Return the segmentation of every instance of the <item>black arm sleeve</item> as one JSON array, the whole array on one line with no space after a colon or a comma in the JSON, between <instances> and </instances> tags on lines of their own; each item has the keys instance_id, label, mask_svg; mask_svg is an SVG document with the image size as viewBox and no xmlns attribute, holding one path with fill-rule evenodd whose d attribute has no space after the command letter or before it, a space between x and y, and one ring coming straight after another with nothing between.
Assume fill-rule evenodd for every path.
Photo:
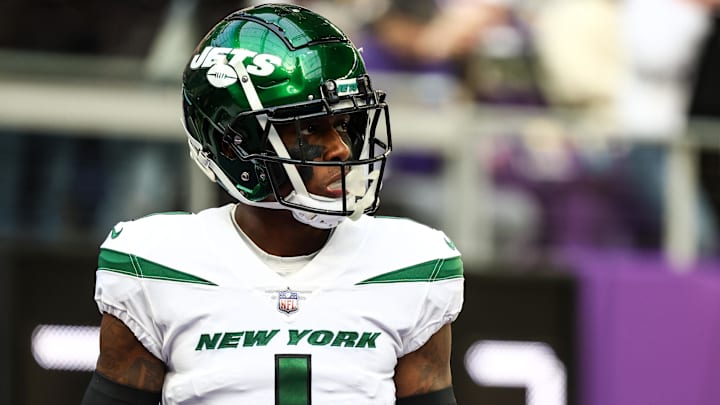
<instances>
[{"instance_id":1,"label":"black arm sleeve","mask_svg":"<svg viewBox=\"0 0 720 405\"><path fill-rule=\"evenodd\" d=\"M457 405L452 386L444 389L423 394L406 397L397 399L396 405Z\"/></svg>"},{"instance_id":2,"label":"black arm sleeve","mask_svg":"<svg viewBox=\"0 0 720 405\"><path fill-rule=\"evenodd\" d=\"M84 396L81 405L158 405L161 398L161 393L142 390L119 384L108 379L95 371L92 377Z\"/></svg>"}]
</instances>

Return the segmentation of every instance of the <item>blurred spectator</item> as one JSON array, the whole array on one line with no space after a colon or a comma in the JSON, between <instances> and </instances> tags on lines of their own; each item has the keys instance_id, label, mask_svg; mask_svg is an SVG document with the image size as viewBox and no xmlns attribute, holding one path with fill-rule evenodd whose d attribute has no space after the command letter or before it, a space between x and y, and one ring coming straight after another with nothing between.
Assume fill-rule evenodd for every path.
<instances>
[{"instance_id":1,"label":"blurred spectator","mask_svg":"<svg viewBox=\"0 0 720 405\"><path fill-rule=\"evenodd\" d=\"M440 2L431 0L424 0L411 2L396 0L390 1L386 12L371 23L370 28L373 35L366 37L365 41L374 40L373 46L367 44L366 55L369 66L379 70L400 70L415 71L452 70L450 63L468 57L477 47L481 37L487 29L504 21L508 14L504 8L492 3L480 0L452 0Z\"/></svg>"},{"instance_id":2,"label":"blurred spectator","mask_svg":"<svg viewBox=\"0 0 720 405\"><path fill-rule=\"evenodd\" d=\"M384 2L383 10L360 31L356 41L363 47L366 64L379 88L386 89L392 102L426 107L451 109L470 106L473 102L513 104L542 104L533 70L530 40L512 2L485 0L427 0L413 1L391 0ZM397 152L389 167L386 182L391 183L383 202L384 213L413 217L420 216L430 224L439 223L441 212L428 196L434 195L443 187L441 173L447 169L441 156L423 151L402 150ZM518 222L519 214L502 216L503 227L514 227ZM467 128L468 136L478 131L474 128ZM486 203L477 209L488 210L490 205ZM405 208L398 213L391 210Z\"/></svg>"},{"instance_id":3,"label":"blurred spectator","mask_svg":"<svg viewBox=\"0 0 720 405\"><path fill-rule=\"evenodd\" d=\"M500 182L524 189L540 203L543 231L539 237L543 244L609 246L658 250L662 245L664 210L664 175L667 144L662 141L684 134L690 75L698 49L707 27L707 11L687 0L588 0L584 1L550 0L535 8L531 26L541 63L544 92L554 107L568 107L593 126L585 132L574 134L574 141L546 144L530 131L522 142L511 147L512 165L503 165L508 159L500 159L494 168ZM560 177L548 178L541 165L565 167ZM704 227L699 238L707 246L714 241L713 231ZM554 157L538 163L537 156L547 156L547 149L555 149ZM517 167L530 167L518 172ZM707 223L704 216L698 223Z\"/></svg>"},{"instance_id":4,"label":"blurred spectator","mask_svg":"<svg viewBox=\"0 0 720 405\"><path fill-rule=\"evenodd\" d=\"M621 134L650 139L649 143L638 143L630 152L629 161L635 163L628 179L643 195L651 213L662 216L667 208L662 204L667 166L667 146L657 141L665 139L675 140L688 134L688 109L699 112L705 110L699 98L706 98L696 91L697 96L693 97L693 77L698 65L698 59L711 28L711 11L707 6L713 1L697 0L624 0L622 9L622 35L625 63L617 100L618 129ZM712 211L708 204L708 193L701 189L696 213L697 238L700 242L701 253L713 253L717 248L717 228L714 224ZM715 105L720 100L714 99Z\"/></svg>"},{"instance_id":5,"label":"blurred spectator","mask_svg":"<svg viewBox=\"0 0 720 405\"><path fill-rule=\"evenodd\" d=\"M493 159L487 163L495 181L496 215L519 217L525 218L525 227L518 226L510 236L501 227L497 234L511 247L500 249L507 252L506 258L513 258L519 248L528 253L571 247L587 247L619 249L657 249L661 246L662 228L657 216L647 214L647 203L625 179L631 170L629 161L624 148L615 148L583 138L587 134L575 133L563 123L547 119L529 121L521 136L502 137L495 141ZM506 206L508 196L513 196L512 206Z\"/></svg>"},{"instance_id":6,"label":"blurred spectator","mask_svg":"<svg viewBox=\"0 0 720 405\"><path fill-rule=\"evenodd\" d=\"M177 134L177 142L128 140L109 138L104 134L69 134L59 127L57 131L0 133L0 180L4 191L0 199L0 237L29 238L33 240L92 242L104 234L118 216L132 218L147 215L159 209L187 209L187 188L184 174L186 149L182 132ZM164 80L179 81L185 60L174 66L177 58L166 58L159 62L152 59L164 55L153 44L165 33L173 34L172 26L180 20L188 29L206 32L212 24L231 10L243 7L244 1L216 0L108 1L100 3L83 0L25 2L11 0L0 3L0 12L4 22L0 27L0 47L21 53L0 62L8 72L47 79L74 77L78 80L115 80L119 78L146 82L150 85L161 85ZM55 55L53 61L107 60L108 70L93 70L82 63L29 63L19 58L36 54L68 55L68 60ZM175 49L186 45L177 40L159 45L176 54L188 54L191 49ZM137 69L145 64L155 64L153 69Z\"/></svg>"},{"instance_id":7,"label":"blurred spectator","mask_svg":"<svg viewBox=\"0 0 720 405\"><path fill-rule=\"evenodd\" d=\"M611 0L585 0L581 1L559 0L547 0L537 7L531 18L531 28L540 62L542 87L546 96L554 106L570 107L584 113L599 116L607 116L614 105L614 97L621 66L621 53L618 26L619 28L618 2Z\"/></svg>"},{"instance_id":8,"label":"blurred spectator","mask_svg":"<svg viewBox=\"0 0 720 405\"><path fill-rule=\"evenodd\" d=\"M685 134L686 126L686 115L692 71L703 39L707 34L709 26L708 13L693 0L622 0L620 10L621 21L620 30L623 49L623 60L621 80L617 100L617 112L619 129L623 132L637 136L645 136L651 139L664 138L676 138Z\"/></svg>"},{"instance_id":9,"label":"blurred spectator","mask_svg":"<svg viewBox=\"0 0 720 405\"><path fill-rule=\"evenodd\" d=\"M507 103L538 104L540 99L535 76L529 35L517 7L511 1L493 0L425 0L411 2L396 0L386 1L386 10L368 23L359 36L359 41L363 47L368 68L374 71L412 74L416 80L409 76L412 91L407 98L412 101L435 105L461 100L470 100L495 103Z\"/></svg>"},{"instance_id":10,"label":"blurred spectator","mask_svg":"<svg viewBox=\"0 0 720 405\"><path fill-rule=\"evenodd\" d=\"M623 247L658 246L659 225L642 216L643 208L624 180L622 151L612 147L597 136L603 129L575 124L571 127L562 117L532 119L515 134L495 140L493 160L487 166L495 181L495 217L524 217L525 226L516 225L514 229L503 229L506 224L497 224L497 233L502 239L495 242L510 245L505 258L516 260L516 251L531 252L569 246ZM540 85L544 97L553 109L562 108L572 110L581 117L592 117L592 122L607 122L613 106L614 89L617 85L621 59L618 32L618 8L616 2L608 0L571 1L567 0L547 0L526 11L525 17L538 60ZM507 205L508 196L512 197L513 205ZM520 213L506 212L511 210L523 209ZM507 235L508 230L516 235Z\"/></svg>"},{"instance_id":11,"label":"blurred spectator","mask_svg":"<svg viewBox=\"0 0 720 405\"><path fill-rule=\"evenodd\" d=\"M717 91L720 87L720 0L688 0L693 1L711 11L713 15L708 35L701 47L694 72L689 114L691 118L709 119L720 120L720 98ZM720 230L720 135L711 133L709 147L700 151L700 179L701 185L707 196L715 221L715 228ZM717 251L720 255L720 247Z\"/></svg>"}]
</instances>

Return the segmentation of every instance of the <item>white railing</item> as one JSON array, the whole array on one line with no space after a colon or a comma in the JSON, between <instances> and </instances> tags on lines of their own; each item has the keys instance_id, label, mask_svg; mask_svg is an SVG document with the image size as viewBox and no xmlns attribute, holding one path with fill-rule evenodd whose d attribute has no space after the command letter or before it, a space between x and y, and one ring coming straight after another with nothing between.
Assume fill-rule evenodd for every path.
<instances>
[{"instance_id":1,"label":"white railing","mask_svg":"<svg viewBox=\"0 0 720 405\"><path fill-rule=\"evenodd\" d=\"M511 134L522 134L529 123L541 119L569 128L567 134L603 133L603 123L590 121L574 113L549 111L545 109L498 108L489 106L445 104L435 107L394 102L391 107L393 137L396 150L430 150L443 155L446 163L442 175L445 188L455 198L445 198L441 215L442 226L464 253L467 263L490 261L493 255L491 218L488 210L493 190L490 179L480 163L489 153L494 138ZM40 79L0 73L0 127L7 129L44 130L76 136L95 135L132 138L140 137L172 142L186 142L180 121L181 113L179 85L163 85L134 82L69 79ZM691 136L642 141L664 143L669 149L668 171L665 198L666 208L664 246L667 257L681 269L695 260L698 254L697 228L695 210L698 193L695 154L699 147L720 147L720 123L696 122L690 128ZM212 186L196 170L192 170L190 209L196 210L214 204Z\"/></svg>"}]
</instances>

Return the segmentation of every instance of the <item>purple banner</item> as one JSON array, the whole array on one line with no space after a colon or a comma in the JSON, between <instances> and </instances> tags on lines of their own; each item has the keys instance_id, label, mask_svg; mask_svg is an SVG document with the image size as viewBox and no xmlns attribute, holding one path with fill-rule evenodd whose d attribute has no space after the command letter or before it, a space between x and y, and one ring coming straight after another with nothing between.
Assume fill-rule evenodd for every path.
<instances>
[{"instance_id":1,"label":"purple banner","mask_svg":"<svg viewBox=\"0 0 720 405\"><path fill-rule=\"evenodd\" d=\"M720 403L720 263L702 263L685 273L673 272L670 266L658 255L641 255L624 252L608 252L574 251L560 255L577 271L580 280L579 319L580 401L581 405L713 405Z\"/></svg>"}]
</instances>

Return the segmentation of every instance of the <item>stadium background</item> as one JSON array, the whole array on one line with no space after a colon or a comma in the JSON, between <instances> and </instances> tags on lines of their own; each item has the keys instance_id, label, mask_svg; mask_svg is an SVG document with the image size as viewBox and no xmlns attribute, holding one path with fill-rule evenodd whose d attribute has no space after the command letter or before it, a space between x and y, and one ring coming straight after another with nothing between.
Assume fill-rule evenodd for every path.
<instances>
[{"instance_id":1,"label":"stadium background","mask_svg":"<svg viewBox=\"0 0 720 405\"><path fill-rule=\"evenodd\" d=\"M407 216L445 230L465 255L467 284L465 310L454 326L453 372L459 404L540 405L714 405L720 397L720 326L720 266L717 227L720 174L717 101L702 89L713 88L703 50L718 44L709 15L663 0L648 9L642 0L459 2L448 1L318 0L298 2L329 15L363 48L377 87L389 91L395 151L384 188L382 214ZM214 20L247 3L223 0L104 1L77 0L7 1L0 4L0 354L0 404L78 404L89 378L99 317L92 298L97 247L116 221L159 211L196 210L227 201L187 160L179 108L179 76L195 42ZM426 35L430 49L402 52L402 38ZM451 51L445 47L462 26L471 28L472 41ZM682 108L682 94L690 94L692 107ZM636 32L657 35L644 42ZM640 46L660 43L656 50Z\"/></svg>"}]
</instances>

